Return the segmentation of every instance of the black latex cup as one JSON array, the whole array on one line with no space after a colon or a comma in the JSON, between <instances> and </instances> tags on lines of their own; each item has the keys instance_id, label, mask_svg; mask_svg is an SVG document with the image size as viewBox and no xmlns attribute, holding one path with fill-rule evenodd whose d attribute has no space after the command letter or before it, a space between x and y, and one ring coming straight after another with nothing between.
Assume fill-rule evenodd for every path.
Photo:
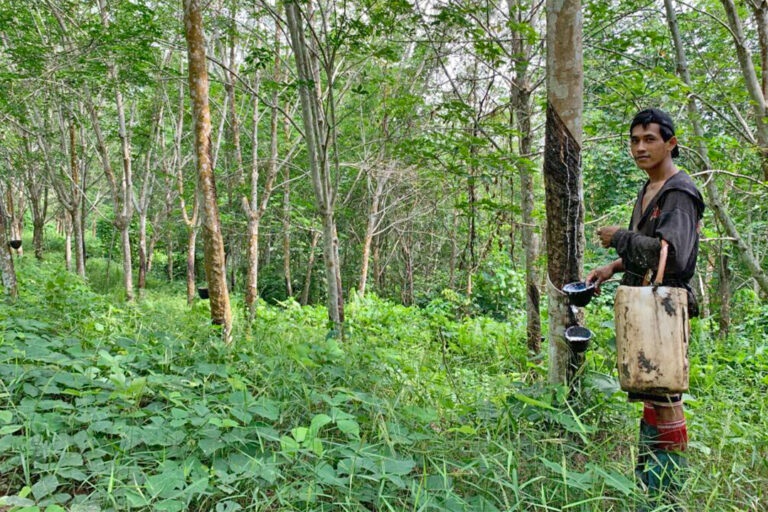
<instances>
[{"instance_id":1,"label":"black latex cup","mask_svg":"<svg viewBox=\"0 0 768 512\"><path fill-rule=\"evenodd\" d=\"M588 284L584 282L575 282L564 285L562 290L568 297L571 305L579 307L583 307L588 304L595 293L595 287L594 283Z\"/></svg>"},{"instance_id":2,"label":"black latex cup","mask_svg":"<svg viewBox=\"0 0 768 512\"><path fill-rule=\"evenodd\" d=\"M593 333L588 329L581 326L572 326L565 330L565 337L574 352L585 352L589 345Z\"/></svg>"},{"instance_id":3,"label":"black latex cup","mask_svg":"<svg viewBox=\"0 0 768 512\"><path fill-rule=\"evenodd\" d=\"M10 247L14 249L19 249L22 245L22 240L11 240L9 243Z\"/></svg>"},{"instance_id":4,"label":"black latex cup","mask_svg":"<svg viewBox=\"0 0 768 512\"><path fill-rule=\"evenodd\" d=\"M209 297L209 293L208 288L198 288L198 293L200 298L203 299L208 299Z\"/></svg>"}]
</instances>

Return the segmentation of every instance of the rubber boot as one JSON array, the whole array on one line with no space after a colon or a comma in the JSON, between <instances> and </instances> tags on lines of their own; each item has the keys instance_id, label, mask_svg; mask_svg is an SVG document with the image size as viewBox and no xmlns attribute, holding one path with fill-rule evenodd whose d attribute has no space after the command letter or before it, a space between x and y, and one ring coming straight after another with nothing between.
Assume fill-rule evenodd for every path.
<instances>
[{"instance_id":1,"label":"rubber boot","mask_svg":"<svg viewBox=\"0 0 768 512\"><path fill-rule=\"evenodd\" d=\"M655 449L647 460L645 475L646 475L649 494L659 494L664 493L674 495L681 488L687 477L687 470L688 464L685 455L681 452L670 451Z\"/></svg>"},{"instance_id":2,"label":"rubber boot","mask_svg":"<svg viewBox=\"0 0 768 512\"><path fill-rule=\"evenodd\" d=\"M635 474L638 482L644 490L649 489L650 483L647 468L648 462L652 455L658 435L658 429L648 423L642 418L640 422L638 449L638 459L635 468Z\"/></svg>"}]
</instances>

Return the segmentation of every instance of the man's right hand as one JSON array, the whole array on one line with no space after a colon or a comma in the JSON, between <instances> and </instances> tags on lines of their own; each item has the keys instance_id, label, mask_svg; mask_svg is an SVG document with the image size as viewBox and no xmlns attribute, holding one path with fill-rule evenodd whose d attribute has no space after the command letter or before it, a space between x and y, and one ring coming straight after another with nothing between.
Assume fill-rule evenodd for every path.
<instances>
[{"instance_id":1,"label":"man's right hand","mask_svg":"<svg viewBox=\"0 0 768 512\"><path fill-rule=\"evenodd\" d=\"M609 280L615 274L614 262L593 270L587 275L586 282L588 284L595 283L595 292L598 296L600 293L600 285L604 282Z\"/></svg>"}]
</instances>

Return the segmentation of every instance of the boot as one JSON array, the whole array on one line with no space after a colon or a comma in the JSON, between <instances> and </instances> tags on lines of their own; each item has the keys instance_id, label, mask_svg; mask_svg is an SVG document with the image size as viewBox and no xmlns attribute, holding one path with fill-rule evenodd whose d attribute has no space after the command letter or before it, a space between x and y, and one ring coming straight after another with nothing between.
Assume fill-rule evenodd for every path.
<instances>
[{"instance_id":1,"label":"boot","mask_svg":"<svg viewBox=\"0 0 768 512\"><path fill-rule=\"evenodd\" d=\"M635 474L639 483L644 490L648 489L650 484L648 474L646 467L654 448L655 442L658 436L658 429L648 423L642 418L640 422L638 449L638 459L635 468Z\"/></svg>"},{"instance_id":2,"label":"boot","mask_svg":"<svg viewBox=\"0 0 768 512\"><path fill-rule=\"evenodd\" d=\"M688 463L686 457L682 452L676 452L656 449L647 460L645 473L649 494L655 495L665 493L674 495L682 486L687 478L687 471Z\"/></svg>"}]
</instances>

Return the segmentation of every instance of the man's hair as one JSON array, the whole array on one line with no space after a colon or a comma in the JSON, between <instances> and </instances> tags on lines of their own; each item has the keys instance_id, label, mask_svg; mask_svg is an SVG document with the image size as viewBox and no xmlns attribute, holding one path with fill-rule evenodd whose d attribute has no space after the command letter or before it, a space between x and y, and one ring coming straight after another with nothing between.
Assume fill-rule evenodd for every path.
<instances>
[{"instance_id":1,"label":"man's hair","mask_svg":"<svg viewBox=\"0 0 768 512\"><path fill-rule=\"evenodd\" d=\"M652 123L657 123L660 127L660 132L663 140L667 141L675 135L674 123L669 115L660 109L652 108L638 112L634 117L630 125L630 136L634 126L641 125L645 128ZM676 145L671 154L672 158L679 156L679 150Z\"/></svg>"}]
</instances>

